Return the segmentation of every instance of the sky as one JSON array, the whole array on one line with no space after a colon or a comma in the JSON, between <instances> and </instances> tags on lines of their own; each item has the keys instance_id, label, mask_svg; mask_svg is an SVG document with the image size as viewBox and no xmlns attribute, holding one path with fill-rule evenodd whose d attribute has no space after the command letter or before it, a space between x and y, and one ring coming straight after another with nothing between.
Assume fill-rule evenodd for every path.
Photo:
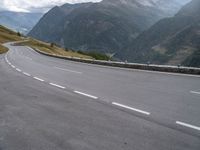
<instances>
[{"instance_id":1,"label":"sky","mask_svg":"<svg viewBox=\"0 0 200 150\"><path fill-rule=\"evenodd\" d=\"M56 5L61 5L67 3L73 3L90 2L97 2L102 0L0 0L0 11L6 10L20 12L43 12L47 11L51 8Z\"/></svg>"},{"instance_id":2,"label":"sky","mask_svg":"<svg viewBox=\"0 0 200 150\"><path fill-rule=\"evenodd\" d=\"M66 3L73 3L90 2L98 2L102 0L0 0L0 11L8 10L8 11L25 12L45 12L47 11L56 5L62 5ZM191 1L189 0L171 0L173 1L181 3L185 3L187 1ZM159 1L157 0L137 0L143 4L146 2L151 1Z\"/></svg>"}]
</instances>

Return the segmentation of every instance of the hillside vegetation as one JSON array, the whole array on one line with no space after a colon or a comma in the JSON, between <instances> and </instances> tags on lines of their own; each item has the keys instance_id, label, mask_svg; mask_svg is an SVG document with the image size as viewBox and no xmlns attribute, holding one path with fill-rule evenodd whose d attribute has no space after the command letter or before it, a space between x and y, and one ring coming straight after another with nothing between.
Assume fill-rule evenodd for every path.
<instances>
[{"instance_id":1,"label":"hillside vegetation","mask_svg":"<svg viewBox=\"0 0 200 150\"><path fill-rule=\"evenodd\" d=\"M0 54L4 53L8 51L8 49L2 45L4 43L14 41L22 41L21 43L15 44L21 46L19 45L29 46L35 49L40 49L38 50L43 51L50 54L55 54L64 56L79 57L79 58L92 59L92 57L85 54L81 54L77 52L70 50L61 48L52 43L47 43L37 40L30 38L25 38L20 35L20 33L17 33L1 25L0 26ZM21 40L25 40L23 41Z\"/></svg>"},{"instance_id":2,"label":"hillside vegetation","mask_svg":"<svg viewBox=\"0 0 200 150\"><path fill-rule=\"evenodd\" d=\"M3 43L12 41L16 41L21 40L21 37L17 35L17 33L12 31L5 27L0 25L0 54L5 53L8 49L2 45Z\"/></svg>"},{"instance_id":3,"label":"hillside vegetation","mask_svg":"<svg viewBox=\"0 0 200 150\"><path fill-rule=\"evenodd\" d=\"M31 39L31 38L23 42L18 43L17 45L22 46L22 45L25 46L29 46L34 49L39 49L39 50L50 54L54 54L64 56L78 57L79 58L91 59L93 58L87 55L81 54L72 50L66 49L64 49L52 43L48 43L44 42L34 39Z\"/></svg>"},{"instance_id":4,"label":"hillside vegetation","mask_svg":"<svg viewBox=\"0 0 200 150\"><path fill-rule=\"evenodd\" d=\"M0 44L0 54L7 52L8 49Z\"/></svg>"}]
</instances>

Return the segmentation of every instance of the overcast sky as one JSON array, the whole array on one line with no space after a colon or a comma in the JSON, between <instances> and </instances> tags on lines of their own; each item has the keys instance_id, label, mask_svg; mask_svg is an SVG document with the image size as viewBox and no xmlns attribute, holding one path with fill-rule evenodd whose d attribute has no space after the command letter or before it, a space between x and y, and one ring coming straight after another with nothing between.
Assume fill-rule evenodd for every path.
<instances>
[{"instance_id":1,"label":"overcast sky","mask_svg":"<svg viewBox=\"0 0 200 150\"><path fill-rule=\"evenodd\" d=\"M50 8L56 5L61 5L67 3L72 3L89 2L97 2L102 0L0 0L0 11L5 10L13 11L24 12L35 12L46 11Z\"/></svg>"}]
</instances>

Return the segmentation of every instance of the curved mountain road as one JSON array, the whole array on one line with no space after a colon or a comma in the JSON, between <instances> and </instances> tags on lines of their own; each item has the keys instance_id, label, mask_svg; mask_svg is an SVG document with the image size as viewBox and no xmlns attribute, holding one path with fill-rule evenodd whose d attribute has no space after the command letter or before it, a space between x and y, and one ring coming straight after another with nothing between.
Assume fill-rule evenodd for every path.
<instances>
[{"instance_id":1,"label":"curved mountain road","mask_svg":"<svg viewBox=\"0 0 200 150\"><path fill-rule=\"evenodd\" d=\"M12 46L9 42L5 45L11 50L5 55L1 55L0 62L0 120L0 149L58 149L85 149L90 150L99 149L120 150L147 149L180 150L189 149L200 150L200 76L194 76L164 73L116 68L80 63L44 56L27 47L19 46Z\"/></svg>"}]
</instances>

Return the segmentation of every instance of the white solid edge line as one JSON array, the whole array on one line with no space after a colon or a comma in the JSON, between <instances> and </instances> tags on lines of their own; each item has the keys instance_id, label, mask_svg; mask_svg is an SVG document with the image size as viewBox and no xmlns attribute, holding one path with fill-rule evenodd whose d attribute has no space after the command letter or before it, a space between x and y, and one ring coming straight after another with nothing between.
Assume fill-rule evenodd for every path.
<instances>
[{"instance_id":1,"label":"white solid edge line","mask_svg":"<svg viewBox=\"0 0 200 150\"><path fill-rule=\"evenodd\" d=\"M200 127L196 126L186 123L178 121L176 121L176 124L186 127L191 128L197 130L199 130L200 132Z\"/></svg>"},{"instance_id":2,"label":"white solid edge line","mask_svg":"<svg viewBox=\"0 0 200 150\"><path fill-rule=\"evenodd\" d=\"M192 91L190 91L190 93L195 94L199 94L200 96L200 92Z\"/></svg>"},{"instance_id":3,"label":"white solid edge line","mask_svg":"<svg viewBox=\"0 0 200 150\"><path fill-rule=\"evenodd\" d=\"M180 76L191 77L200 78L200 75L187 74L181 73L166 72L156 71L147 70L137 69L124 68L120 67L107 66L103 65L94 64L84 63L90 66L95 66L99 67L97 66L104 68L108 68L109 70L109 68L122 70L129 71L133 71L142 72L151 73L162 74L167 75ZM82 63L80 62L70 61L73 63Z\"/></svg>"},{"instance_id":4,"label":"white solid edge line","mask_svg":"<svg viewBox=\"0 0 200 150\"><path fill-rule=\"evenodd\" d=\"M146 115L150 115L150 113L142 110L130 107L119 103L113 102L112 103L112 104L117 106L131 110L141 113Z\"/></svg>"},{"instance_id":5,"label":"white solid edge line","mask_svg":"<svg viewBox=\"0 0 200 150\"><path fill-rule=\"evenodd\" d=\"M63 89L67 88L66 87L53 83L49 83L50 85Z\"/></svg>"},{"instance_id":6,"label":"white solid edge line","mask_svg":"<svg viewBox=\"0 0 200 150\"><path fill-rule=\"evenodd\" d=\"M75 93L85 96L95 99L98 99L98 97L88 94L78 91L74 91Z\"/></svg>"},{"instance_id":7,"label":"white solid edge line","mask_svg":"<svg viewBox=\"0 0 200 150\"><path fill-rule=\"evenodd\" d=\"M184 73L180 74L182 73L176 73L170 72L172 73L168 72L154 71L149 70L135 69L121 68L122 69L132 71L130 70L135 71L149 73L160 74L167 75L178 76L193 77L200 78L200 75L185 74Z\"/></svg>"},{"instance_id":8,"label":"white solid edge line","mask_svg":"<svg viewBox=\"0 0 200 150\"><path fill-rule=\"evenodd\" d=\"M7 55L7 53L5 57L6 62L8 62Z\"/></svg>"},{"instance_id":9,"label":"white solid edge line","mask_svg":"<svg viewBox=\"0 0 200 150\"><path fill-rule=\"evenodd\" d=\"M187 74L181 73L166 72L156 71L147 70L137 69L124 68L120 67L107 66L94 64L84 63L81 64L86 64L92 66L98 66L106 68L110 68L123 70L142 72L160 74L169 75L178 76L193 77L200 78L200 75ZM80 62L71 61L69 62L76 63L82 63ZM30 49L32 51L36 52L36 51L29 47L27 48Z\"/></svg>"},{"instance_id":10,"label":"white solid edge line","mask_svg":"<svg viewBox=\"0 0 200 150\"><path fill-rule=\"evenodd\" d=\"M35 79L39 81L44 82L44 80L40 78L36 77L32 77Z\"/></svg>"},{"instance_id":11,"label":"white solid edge line","mask_svg":"<svg viewBox=\"0 0 200 150\"><path fill-rule=\"evenodd\" d=\"M22 73L27 76L31 76L31 75L25 72Z\"/></svg>"},{"instance_id":12,"label":"white solid edge line","mask_svg":"<svg viewBox=\"0 0 200 150\"><path fill-rule=\"evenodd\" d=\"M19 72L21 72L21 70L17 68L15 69Z\"/></svg>"}]
</instances>

